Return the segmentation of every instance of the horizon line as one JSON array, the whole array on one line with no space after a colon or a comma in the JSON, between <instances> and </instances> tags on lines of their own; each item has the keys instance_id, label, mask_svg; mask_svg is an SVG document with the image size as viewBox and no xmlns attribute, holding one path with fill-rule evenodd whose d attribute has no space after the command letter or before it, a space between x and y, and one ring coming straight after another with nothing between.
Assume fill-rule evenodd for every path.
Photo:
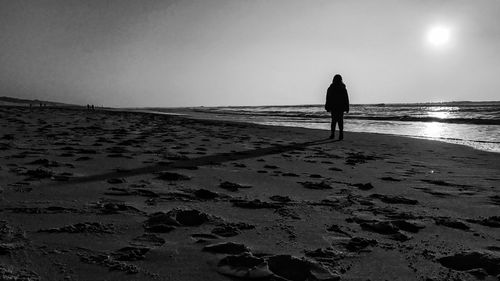
<instances>
[{"instance_id":1,"label":"horizon line","mask_svg":"<svg viewBox=\"0 0 500 281\"><path fill-rule=\"evenodd\" d=\"M153 106L155 107L148 106L126 107L116 107L125 109L132 108L150 108L148 109L157 108L170 108L174 109L185 108L199 108L203 107L208 108L238 107L292 107L315 106L320 106L324 104L319 103L317 104L278 104L256 105L214 105L206 106L202 105L192 106ZM417 105L421 104L424 105L437 105L442 104L465 103L500 103L500 100L484 100L482 101L450 101L428 102L397 102L375 103L353 103L350 105L410 105L408 104Z\"/></svg>"}]
</instances>

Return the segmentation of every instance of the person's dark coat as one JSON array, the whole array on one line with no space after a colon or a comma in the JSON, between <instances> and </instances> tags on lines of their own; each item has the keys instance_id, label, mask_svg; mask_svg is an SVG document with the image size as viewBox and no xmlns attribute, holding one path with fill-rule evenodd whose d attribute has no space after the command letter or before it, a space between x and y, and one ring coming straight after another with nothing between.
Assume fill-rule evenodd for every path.
<instances>
[{"instance_id":1,"label":"person's dark coat","mask_svg":"<svg viewBox=\"0 0 500 281\"><path fill-rule=\"evenodd\" d=\"M345 84L341 83L332 83L329 87L327 91L327 95L326 99L325 108L326 111L334 113L338 113L349 112L349 102L348 95Z\"/></svg>"}]
</instances>

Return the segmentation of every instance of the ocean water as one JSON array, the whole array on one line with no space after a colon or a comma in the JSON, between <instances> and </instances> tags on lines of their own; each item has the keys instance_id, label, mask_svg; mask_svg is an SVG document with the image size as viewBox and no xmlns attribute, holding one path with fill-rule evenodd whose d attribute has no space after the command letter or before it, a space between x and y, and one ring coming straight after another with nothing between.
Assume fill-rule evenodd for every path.
<instances>
[{"instance_id":1,"label":"ocean water","mask_svg":"<svg viewBox=\"0 0 500 281\"><path fill-rule=\"evenodd\" d=\"M346 131L389 134L429 139L465 145L481 150L500 153L500 101L498 102L458 102L415 104L389 104L351 105L350 112L345 115L344 126ZM192 108L194 111L221 119L272 125L289 126L330 130L330 114L324 110L323 105L298 105L296 106L259 106L217 107L204 107Z\"/></svg>"}]
</instances>

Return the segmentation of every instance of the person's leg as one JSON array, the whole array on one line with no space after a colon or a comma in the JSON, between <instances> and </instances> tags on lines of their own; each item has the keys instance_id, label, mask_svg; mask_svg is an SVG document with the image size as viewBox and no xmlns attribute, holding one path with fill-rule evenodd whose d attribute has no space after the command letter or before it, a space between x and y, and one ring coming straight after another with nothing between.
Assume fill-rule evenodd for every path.
<instances>
[{"instance_id":1,"label":"person's leg","mask_svg":"<svg viewBox=\"0 0 500 281\"><path fill-rule=\"evenodd\" d=\"M338 118L339 134L339 140L342 140L343 138L343 112L341 112L340 114L339 112Z\"/></svg>"},{"instance_id":2,"label":"person's leg","mask_svg":"<svg viewBox=\"0 0 500 281\"><path fill-rule=\"evenodd\" d=\"M331 116L331 133L330 138L333 139L335 134L335 130L336 124L337 121L334 113L332 111Z\"/></svg>"}]
</instances>

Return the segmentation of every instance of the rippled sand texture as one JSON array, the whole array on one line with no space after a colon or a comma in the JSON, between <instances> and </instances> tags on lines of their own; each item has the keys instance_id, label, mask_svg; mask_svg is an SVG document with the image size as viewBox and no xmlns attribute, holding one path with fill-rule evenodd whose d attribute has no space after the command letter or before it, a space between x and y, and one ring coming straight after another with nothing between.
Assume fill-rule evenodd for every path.
<instances>
[{"instance_id":1,"label":"rippled sand texture","mask_svg":"<svg viewBox=\"0 0 500 281\"><path fill-rule=\"evenodd\" d=\"M500 274L500 198L499 194L500 164L498 155L451 144L374 134L346 133L344 142L330 141L325 131L202 120L190 120L181 117L128 112L69 109L0 107L0 280L237 280L243 278L270 280L474 280L481 278L492 280Z\"/></svg>"}]
</instances>

